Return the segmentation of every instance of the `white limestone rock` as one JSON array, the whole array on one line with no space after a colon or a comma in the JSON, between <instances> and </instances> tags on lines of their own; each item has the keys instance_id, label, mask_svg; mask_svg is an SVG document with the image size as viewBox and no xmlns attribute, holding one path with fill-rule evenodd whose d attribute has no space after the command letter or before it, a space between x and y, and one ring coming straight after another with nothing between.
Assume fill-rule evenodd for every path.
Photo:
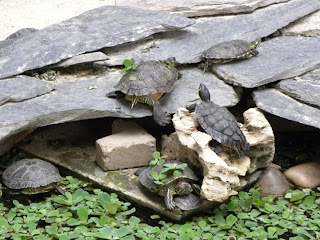
<instances>
[{"instance_id":1,"label":"white limestone rock","mask_svg":"<svg viewBox=\"0 0 320 240\"><path fill-rule=\"evenodd\" d=\"M205 198L211 201L223 202L233 195L237 194L237 190L242 184L239 179L246 174L252 168L250 158L246 155L250 155L255 161L260 161L262 158L272 162L274 151L274 139L270 137L271 127L260 111L256 109L250 109L245 112L245 124L240 126L253 150L242 152L239 155L235 153L222 153L218 155L210 148L209 143L212 139L211 136L203 132L198 131L199 124L194 112L190 113L186 108L179 108L172 121L175 127L177 136L179 143L175 144L162 144L163 146L168 145L172 146L179 145L179 154L184 153L186 155L180 155L180 160L190 159L193 164L198 159L202 166L204 178L202 184L201 191L201 195ZM168 154L168 158L175 157L175 150L169 148L162 151L163 154ZM265 147L266 151L264 153L268 153L268 159L265 155L253 154L257 151L256 147L261 148ZM266 148L263 144L270 144ZM165 136L163 139L169 140ZM190 151L185 151L186 147ZM264 136L267 132L268 137ZM256 117L260 119L251 119Z\"/></svg>"},{"instance_id":2,"label":"white limestone rock","mask_svg":"<svg viewBox=\"0 0 320 240\"><path fill-rule=\"evenodd\" d=\"M156 139L137 124L130 122L122 120L116 120L113 126L113 130L114 134L107 136L96 141L96 162L104 171L139 167L143 166L147 166L152 158L152 154L156 149Z\"/></svg>"}]
</instances>

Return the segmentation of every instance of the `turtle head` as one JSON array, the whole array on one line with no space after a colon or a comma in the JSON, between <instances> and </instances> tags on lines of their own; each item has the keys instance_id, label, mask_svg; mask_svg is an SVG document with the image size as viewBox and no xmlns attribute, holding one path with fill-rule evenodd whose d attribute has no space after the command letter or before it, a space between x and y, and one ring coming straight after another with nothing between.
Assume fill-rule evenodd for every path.
<instances>
[{"instance_id":1,"label":"turtle head","mask_svg":"<svg viewBox=\"0 0 320 240\"><path fill-rule=\"evenodd\" d=\"M199 91L198 89L199 95L202 101L207 102L211 101L210 100L210 93L208 89L205 84L201 83L200 82Z\"/></svg>"},{"instance_id":2,"label":"turtle head","mask_svg":"<svg viewBox=\"0 0 320 240\"><path fill-rule=\"evenodd\" d=\"M257 48L260 44L261 43L261 39L258 39L250 43L250 49L253 50Z\"/></svg>"},{"instance_id":3,"label":"turtle head","mask_svg":"<svg viewBox=\"0 0 320 240\"><path fill-rule=\"evenodd\" d=\"M184 195L188 194L192 192L192 186L187 182L178 182L178 184L176 186L175 192L179 195Z\"/></svg>"}]
</instances>

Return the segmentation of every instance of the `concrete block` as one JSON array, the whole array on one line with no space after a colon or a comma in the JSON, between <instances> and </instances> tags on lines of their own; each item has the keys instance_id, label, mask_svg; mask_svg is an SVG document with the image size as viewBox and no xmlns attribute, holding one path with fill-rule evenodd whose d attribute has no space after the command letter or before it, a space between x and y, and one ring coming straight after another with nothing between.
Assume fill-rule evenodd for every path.
<instances>
[{"instance_id":1,"label":"concrete block","mask_svg":"<svg viewBox=\"0 0 320 240\"><path fill-rule=\"evenodd\" d=\"M123 122L117 122L112 126L117 126L115 131L116 133L97 140L96 143L96 162L104 171L110 170L114 170L139 167L143 166L147 166L152 158L152 154L156 149L156 139L142 128L138 125L130 122L125 126L126 120L119 120ZM122 131L118 128L121 124L125 128Z\"/></svg>"}]
</instances>

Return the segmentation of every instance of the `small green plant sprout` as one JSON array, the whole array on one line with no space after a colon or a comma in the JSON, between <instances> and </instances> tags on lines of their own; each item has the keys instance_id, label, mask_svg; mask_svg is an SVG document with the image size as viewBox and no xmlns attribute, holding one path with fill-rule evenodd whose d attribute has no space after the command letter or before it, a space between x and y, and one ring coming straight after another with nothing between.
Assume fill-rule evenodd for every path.
<instances>
[{"instance_id":1,"label":"small green plant sprout","mask_svg":"<svg viewBox=\"0 0 320 240\"><path fill-rule=\"evenodd\" d=\"M169 59L162 61L160 59L160 62L166 65L168 69L173 69L175 65L174 62L176 60L172 59L169 58Z\"/></svg>"},{"instance_id":2,"label":"small green plant sprout","mask_svg":"<svg viewBox=\"0 0 320 240\"><path fill-rule=\"evenodd\" d=\"M161 170L161 173L172 173L173 176L177 177L181 176L183 171L187 166L187 164L185 163L181 164L173 163L171 164L166 164L162 165L165 167Z\"/></svg>"},{"instance_id":3,"label":"small green plant sprout","mask_svg":"<svg viewBox=\"0 0 320 240\"><path fill-rule=\"evenodd\" d=\"M167 158L167 156L161 156L160 152L157 152L157 151L153 153L152 156L155 159L153 160L148 164L151 166L156 166L163 165L165 162L165 158Z\"/></svg>"},{"instance_id":4,"label":"small green plant sprout","mask_svg":"<svg viewBox=\"0 0 320 240\"><path fill-rule=\"evenodd\" d=\"M129 59L125 59L123 63L124 67L123 71L121 72L124 74L132 73L135 72L136 69L138 65L136 64L135 63L134 57L133 59L132 57L129 61ZM131 78L130 80L132 80Z\"/></svg>"}]
</instances>

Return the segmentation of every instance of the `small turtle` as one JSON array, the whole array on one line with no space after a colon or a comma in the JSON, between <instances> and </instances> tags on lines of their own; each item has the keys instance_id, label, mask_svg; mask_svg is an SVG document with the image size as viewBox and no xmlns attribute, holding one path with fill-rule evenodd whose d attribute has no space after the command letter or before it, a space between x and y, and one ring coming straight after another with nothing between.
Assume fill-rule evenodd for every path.
<instances>
[{"instance_id":1,"label":"small turtle","mask_svg":"<svg viewBox=\"0 0 320 240\"><path fill-rule=\"evenodd\" d=\"M256 49L262 41L260 39L250 43L246 41L242 40L233 40L217 44L202 52L201 54L203 58L211 63L224 63L229 62L235 60L244 59L252 57L258 55L258 51Z\"/></svg>"},{"instance_id":2,"label":"small turtle","mask_svg":"<svg viewBox=\"0 0 320 240\"><path fill-rule=\"evenodd\" d=\"M187 211L193 210L194 209L201 205L202 201L201 197L192 193L188 193L190 194L182 195L178 196L173 199L173 201L175 205L178 210Z\"/></svg>"},{"instance_id":3,"label":"small turtle","mask_svg":"<svg viewBox=\"0 0 320 240\"><path fill-rule=\"evenodd\" d=\"M201 83L199 87L199 95L202 101L201 103L187 107L190 111L195 109L196 115L199 122L204 131L208 133L212 138L218 142L231 148L237 151L242 150L244 151L249 149L249 145L235 118L232 114L227 108L219 106L210 100L210 93L205 84Z\"/></svg>"},{"instance_id":4,"label":"small turtle","mask_svg":"<svg viewBox=\"0 0 320 240\"><path fill-rule=\"evenodd\" d=\"M152 172L160 173L164 166L165 165L160 165L156 166L150 166L139 173L139 180L142 185L152 192L156 193L161 196L165 196L165 204L168 209L171 210L175 209L175 203L173 200L173 195L185 195L195 191L196 193L200 193L200 186L196 184L199 180L199 179L189 166L184 169L181 176L173 176L172 174L168 176L168 181L162 185L158 185L154 183L154 179L152 176ZM181 161L166 161L166 164L175 164L179 165L183 163Z\"/></svg>"},{"instance_id":5,"label":"small turtle","mask_svg":"<svg viewBox=\"0 0 320 240\"><path fill-rule=\"evenodd\" d=\"M12 164L7 168L5 170L2 175L2 181L8 188L13 189L19 189L21 193L26 194L35 194L40 193L47 192L54 188L56 188L60 193L64 195L64 190L54 183L61 181L61 176L57 168L50 163L39 159L34 158L32 159L23 159Z\"/></svg>"},{"instance_id":6,"label":"small turtle","mask_svg":"<svg viewBox=\"0 0 320 240\"><path fill-rule=\"evenodd\" d=\"M164 126L170 123L171 119L170 114L166 112L162 109L158 100L162 97L163 94L172 91L176 82L179 77L179 73L173 65L174 58L167 61L149 61L141 62L137 67L135 71L126 74L120 79L119 83L115 85L116 91L108 93L106 97L114 97L112 98L126 97L124 98L132 102L131 109L137 102L146 103L149 105L153 106L153 118L159 125Z\"/></svg>"}]
</instances>

